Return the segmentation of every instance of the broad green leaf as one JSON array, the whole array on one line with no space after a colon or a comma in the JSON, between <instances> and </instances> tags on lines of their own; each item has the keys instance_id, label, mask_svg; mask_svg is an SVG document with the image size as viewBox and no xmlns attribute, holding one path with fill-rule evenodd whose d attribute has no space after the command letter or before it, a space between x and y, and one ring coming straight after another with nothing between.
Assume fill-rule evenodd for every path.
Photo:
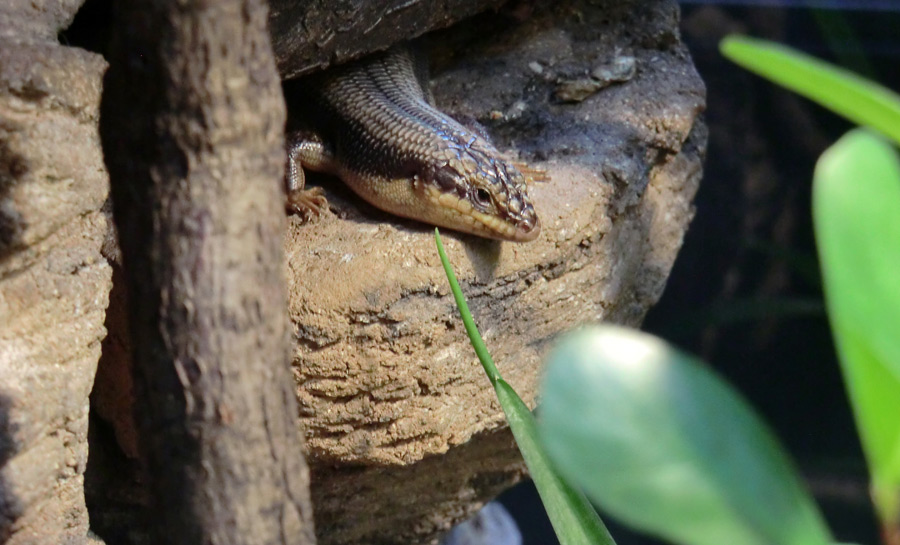
<instances>
[{"instance_id":1,"label":"broad green leaf","mask_svg":"<svg viewBox=\"0 0 900 545\"><path fill-rule=\"evenodd\" d=\"M831 537L815 506L775 439L743 400L732 389L699 362L649 335L615 326L601 326L580 330L566 337L550 354L543 386L538 425L542 443L563 476L582 487L592 500L612 515L643 530L678 543L696 545L825 545Z\"/></svg>"},{"instance_id":2,"label":"broad green leaf","mask_svg":"<svg viewBox=\"0 0 900 545\"><path fill-rule=\"evenodd\" d=\"M883 521L897 524L900 520L900 159L895 149L875 135L862 130L854 130L847 134L822 155L816 168L813 190L813 209L816 237L823 274L827 308L845 379L872 477L873 497Z\"/></svg>"},{"instance_id":3,"label":"broad green leaf","mask_svg":"<svg viewBox=\"0 0 900 545\"><path fill-rule=\"evenodd\" d=\"M720 49L724 56L743 67L816 102L858 124L868 126L879 131L900 144L900 96L888 89L848 71L804 54L785 46L762 40L738 36L728 36L721 42Z\"/></svg>"},{"instance_id":4,"label":"broad green leaf","mask_svg":"<svg viewBox=\"0 0 900 545\"><path fill-rule=\"evenodd\" d=\"M527 466L558 539L561 545L616 545L594 509L582 493L563 480L552 467L545 453L538 442L533 415L518 395L502 378L493 361L475 324L443 247L439 232L435 228L435 238L439 254L467 333L479 359L494 388L520 451Z\"/></svg>"}]
</instances>

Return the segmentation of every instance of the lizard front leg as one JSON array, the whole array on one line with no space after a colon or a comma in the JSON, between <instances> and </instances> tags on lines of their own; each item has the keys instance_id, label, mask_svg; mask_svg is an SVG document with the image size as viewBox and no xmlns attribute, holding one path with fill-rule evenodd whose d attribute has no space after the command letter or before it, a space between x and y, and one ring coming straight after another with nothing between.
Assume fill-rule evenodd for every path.
<instances>
[{"instance_id":1,"label":"lizard front leg","mask_svg":"<svg viewBox=\"0 0 900 545\"><path fill-rule=\"evenodd\" d=\"M311 131L301 130L289 134L286 139L287 157L285 173L285 184L287 193L286 204L286 211L296 214L305 222L314 218L318 218L328 205L327 200L321 187L305 188L305 177L304 168L316 171L325 172L333 171L335 165L333 152L317 134Z\"/></svg>"}]
</instances>

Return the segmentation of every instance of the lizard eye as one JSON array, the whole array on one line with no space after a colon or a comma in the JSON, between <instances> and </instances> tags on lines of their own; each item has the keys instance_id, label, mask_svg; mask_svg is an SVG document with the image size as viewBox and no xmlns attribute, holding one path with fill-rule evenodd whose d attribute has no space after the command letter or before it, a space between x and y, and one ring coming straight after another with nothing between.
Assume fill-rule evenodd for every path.
<instances>
[{"instance_id":1,"label":"lizard eye","mask_svg":"<svg viewBox=\"0 0 900 545\"><path fill-rule=\"evenodd\" d=\"M486 190L482 188L477 188L474 192L474 196L476 203L486 208L491 202L490 193Z\"/></svg>"}]
</instances>

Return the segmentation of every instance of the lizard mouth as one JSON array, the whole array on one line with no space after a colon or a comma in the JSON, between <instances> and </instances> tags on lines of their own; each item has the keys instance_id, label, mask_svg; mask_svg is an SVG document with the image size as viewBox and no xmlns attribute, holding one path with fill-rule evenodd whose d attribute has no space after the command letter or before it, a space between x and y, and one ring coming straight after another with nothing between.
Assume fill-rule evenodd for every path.
<instances>
[{"instance_id":1,"label":"lizard mouth","mask_svg":"<svg viewBox=\"0 0 900 545\"><path fill-rule=\"evenodd\" d=\"M483 212L473 207L470 202L451 193L445 193L434 187L428 187L426 193L427 199L441 211L441 217L430 217L424 220L440 226L483 237L515 242L527 242L536 239L540 233L541 227L537 216L531 208L528 213L524 214L519 218L511 216L500 216Z\"/></svg>"}]
</instances>

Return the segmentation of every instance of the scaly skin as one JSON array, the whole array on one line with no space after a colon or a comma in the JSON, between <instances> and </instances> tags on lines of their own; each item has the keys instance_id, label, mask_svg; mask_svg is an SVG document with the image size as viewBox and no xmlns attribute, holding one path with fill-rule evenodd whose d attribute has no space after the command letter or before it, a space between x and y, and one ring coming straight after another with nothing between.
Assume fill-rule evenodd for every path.
<instances>
[{"instance_id":1,"label":"scaly skin","mask_svg":"<svg viewBox=\"0 0 900 545\"><path fill-rule=\"evenodd\" d=\"M526 181L545 179L542 172L510 162L482 135L465 127L430 104L428 95L417 76L420 71L411 52L404 48L396 48L307 79L304 86L313 131L301 131L288 137L288 169L289 207L303 214L317 214L325 202L320 189L304 190L303 168L336 175L372 205L393 214L488 238L521 242L534 240L540 232L540 223L527 193Z\"/></svg>"}]
</instances>

